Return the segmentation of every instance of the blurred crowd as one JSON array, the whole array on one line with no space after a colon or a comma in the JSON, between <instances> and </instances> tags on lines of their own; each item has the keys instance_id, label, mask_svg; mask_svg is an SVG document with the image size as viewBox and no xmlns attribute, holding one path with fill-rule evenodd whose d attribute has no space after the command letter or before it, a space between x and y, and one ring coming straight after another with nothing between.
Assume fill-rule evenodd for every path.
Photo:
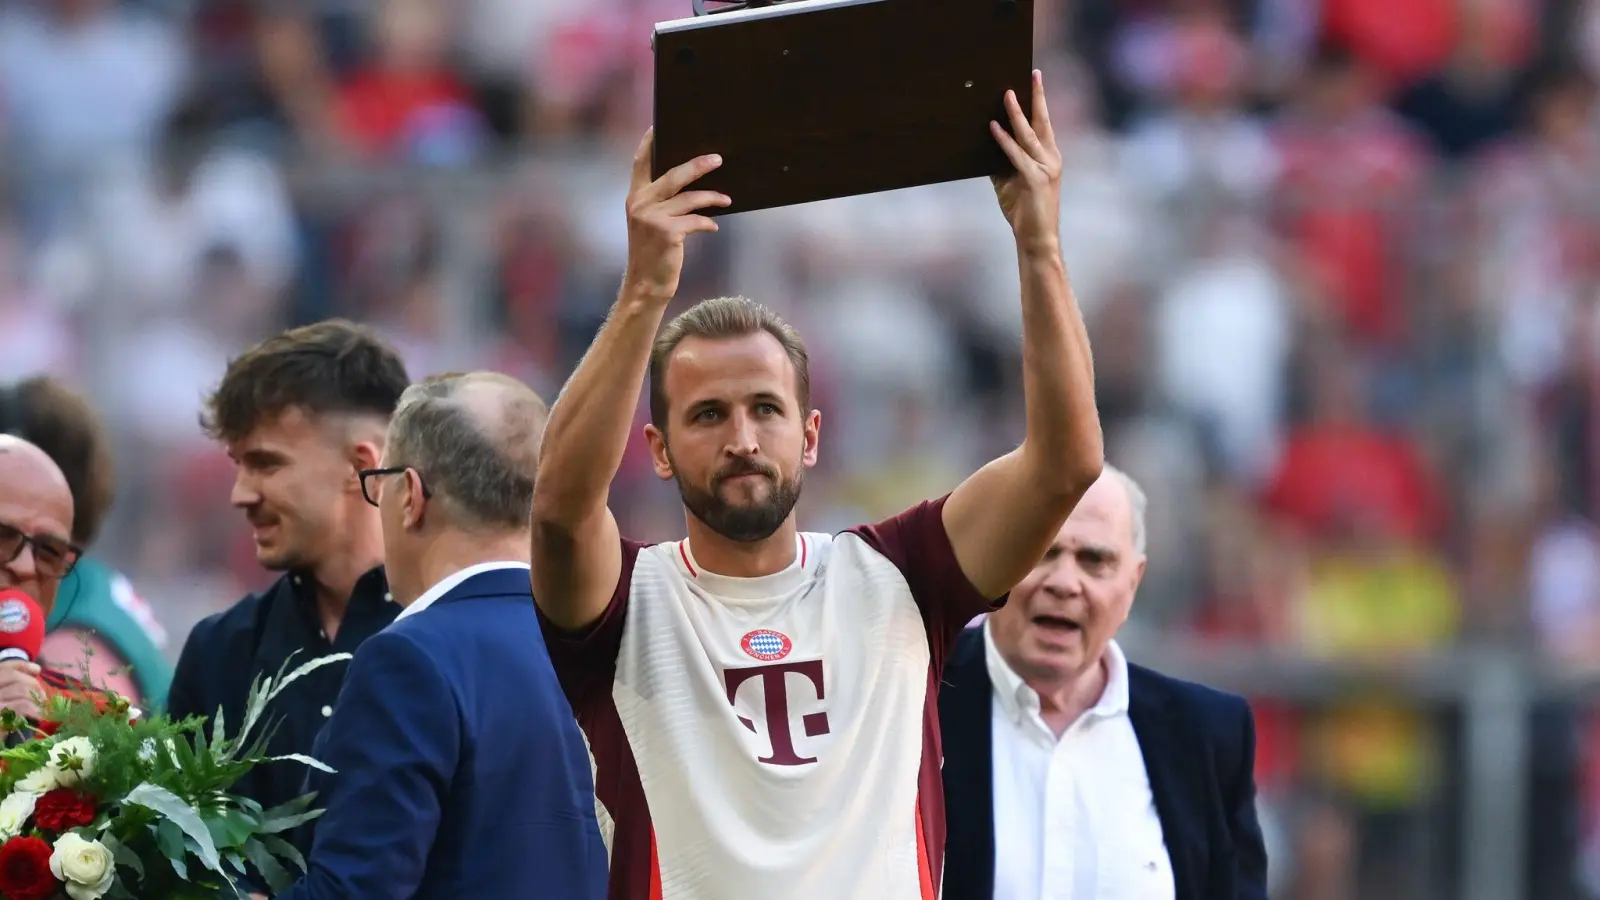
<instances>
[{"instance_id":1,"label":"blurred crowd","mask_svg":"<svg viewBox=\"0 0 1600 900\"><path fill-rule=\"evenodd\" d=\"M1584 0L1036 0L1037 59L1068 158L1062 231L1072 279L1092 329L1109 458L1141 481L1150 497L1150 565L1132 628L1185 641L1387 666L1477 639L1525 645L1579 670L1600 666L1600 106L1600 2ZM191 622L266 582L228 497L232 467L195 425L200 399L234 351L272 330L337 314L376 324L404 350L414 375L458 367L498 367L552 397L606 312L625 252L622 206L629 155L650 118L650 23L689 15L688 0L0 0L0 379L50 370L84 386L118 433L119 499L100 552L123 568L162 618L174 655ZM693 249L683 297L742 292L782 310L810 337L827 450L801 501L805 527L819 531L887 514L940 491L1019 437L1019 313L1013 251L988 186L979 180L738 216ZM1411 820L1452 777L1450 728L1399 698L1365 696L1315 709L1258 698L1260 782L1277 828L1286 896L1316 900L1416 895ZM1535 838L1541 899L1567 896L1590 809L1588 721L1565 714L1565 803L1539 814L1557 837ZM679 506L652 475L642 444L613 495L626 528L642 539L675 535Z\"/></svg>"}]
</instances>

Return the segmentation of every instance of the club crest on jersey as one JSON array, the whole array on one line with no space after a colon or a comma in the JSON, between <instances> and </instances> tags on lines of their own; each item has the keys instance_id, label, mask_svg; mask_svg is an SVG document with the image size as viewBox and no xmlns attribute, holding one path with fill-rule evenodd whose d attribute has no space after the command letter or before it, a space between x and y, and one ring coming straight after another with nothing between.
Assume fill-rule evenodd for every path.
<instances>
[{"instance_id":1,"label":"club crest on jersey","mask_svg":"<svg viewBox=\"0 0 1600 900\"><path fill-rule=\"evenodd\" d=\"M741 639L741 647L748 655L758 660L769 662L783 659L792 651L792 642L785 634L768 629L759 629L748 633Z\"/></svg>"},{"instance_id":2,"label":"club crest on jersey","mask_svg":"<svg viewBox=\"0 0 1600 900\"><path fill-rule=\"evenodd\" d=\"M25 630L30 624L31 615L27 607L22 601L15 599L8 599L0 603L0 630L9 633L16 633ZM785 639L785 653L787 653L787 639Z\"/></svg>"}]
</instances>

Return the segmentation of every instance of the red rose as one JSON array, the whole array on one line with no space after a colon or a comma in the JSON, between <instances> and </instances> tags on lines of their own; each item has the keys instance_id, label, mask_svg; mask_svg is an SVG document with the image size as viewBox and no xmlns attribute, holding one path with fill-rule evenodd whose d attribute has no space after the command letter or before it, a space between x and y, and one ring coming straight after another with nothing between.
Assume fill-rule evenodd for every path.
<instances>
[{"instance_id":1,"label":"red rose","mask_svg":"<svg viewBox=\"0 0 1600 900\"><path fill-rule=\"evenodd\" d=\"M35 728L44 735L49 736L56 734L62 723L48 720L42 720L36 723Z\"/></svg>"},{"instance_id":2,"label":"red rose","mask_svg":"<svg viewBox=\"0 0 1600 900\"><path fill-rule=\"evenodd\" d=\"M58 832L91 824L95 818L97 802L92 796L67 788L57 788L44 794L37 799L33 816L38 827L44 830Z\"/></svg>"},{"instance_id":3,"label":"red rose","mask_svg":"<svg viewBox=\"0 0 1600 900\"><path fill-rule=\"evenodd\" d=\"M10 900L47 900L60 892L61 885L51 872L49 861L52 854L52 847L42 839L35 837L13 837L0 846L0 891Z\"/></svg>"}]
</instances>

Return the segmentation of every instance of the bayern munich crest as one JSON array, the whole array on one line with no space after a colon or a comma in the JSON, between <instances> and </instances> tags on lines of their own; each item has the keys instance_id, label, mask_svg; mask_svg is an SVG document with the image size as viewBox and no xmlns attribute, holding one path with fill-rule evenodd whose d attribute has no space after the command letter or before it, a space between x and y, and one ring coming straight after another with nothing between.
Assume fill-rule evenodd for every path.
<instances>
[{"instance_id":1,"label":"bayern munich crest","mask_svg":"<svg viewBox=\"0 0 1600 900\"><path fill-rule=\"evenodd\" d=\"M748 633L741 639L741 647L750 656L758 660L769 662L779 660L787 656L792 651L792 643L789 637L779 632L768 629L759 629Z\"/></svg>"},{"instance_id":2,"label":"bayern munich crest","mask_svg":"<svg viewBox=\"0 0 1600 900\"><path fill-rule=\"evenodd\" d=\"M23 631L29 627L31 616L28 606L20 600L12 598L0 603L0 631L8 633L15 633ZM784 639L785 645L784 653L788 653L787 639Z\"/></svg>"}]
</instances>

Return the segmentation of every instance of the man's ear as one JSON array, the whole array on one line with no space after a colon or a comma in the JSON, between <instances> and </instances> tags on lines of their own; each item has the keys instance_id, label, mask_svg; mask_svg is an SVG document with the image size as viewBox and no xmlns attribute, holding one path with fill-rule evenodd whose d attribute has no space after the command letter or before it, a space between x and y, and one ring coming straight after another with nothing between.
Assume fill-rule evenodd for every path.
<instances>
[{"instance_id":1,"label":"man's ear","mask_svg":"<svg viewBox=\"0 0 1600 900\"><path fill-rule=\"evenodd\" d=\"M352 444L349 449L349 455L357 470L377 468L382 458L382 448L377 442L370 441L358 441Z\"/></svg>"},{"instance_id":2,"label":"man's ear","mask_svg":"<svg viewBox=\"0 0 1600 900\"><path fill-rule=\"evenodd\" d=\"M818 458L821 415L819 410L814 409L807 415L804 426L804 441L802 459L802 464L806 467L812 467L816 465Z\"/></svg>"},{"instance_id":3,"label":"man's ear","mask_svg":"<svg viewBox=\"0 0 1600 900\"><path fill-rule=\"evenodd\" d=\"M429 500L425 497L421 477L416 470L408 468L403 474L406 490L402 505L402 525L408 529L416 529L421 527L426 513Z\"/></svg>"},{"instance_id":4,"label":"man's ear","mask_svg":"<svg viewBox=\"0 0 1600 900\"><path fill-rule=\"evenodd\" d=\"M1126 623L1131 613L1131 608L1144 575L1147 567L1147 557L1140 555L1131 576L1131 583L1128 589L1130 598L1127 608L1123 610L1122 623Z\"/></svg>"},{"instance_id":5,"label":"man's ear","mask_svg":"<svg viewBox=\"0 0 1600 900\"><path fill-rule=\"evenodd\" d=\"M359 473L364 470L379 468L382 457L382 448L375 442L369 441L357 441L347 446L346 455L351 465L351 475L349 481L356 493L360 493L361 489Z\"/></svg>"},{"instance_id":6,"label":"man's ear","mask_svg":"<svg viewBox=\"0 0 1600 900\"><path fill-rule=\"evenodd\" d=\"M673 468L667 446L665 433L652 424L646 424L644 428L644 434L649 444L654 470L658 477L664 481L673 479Z\"/></svg>"}]
</instances>

